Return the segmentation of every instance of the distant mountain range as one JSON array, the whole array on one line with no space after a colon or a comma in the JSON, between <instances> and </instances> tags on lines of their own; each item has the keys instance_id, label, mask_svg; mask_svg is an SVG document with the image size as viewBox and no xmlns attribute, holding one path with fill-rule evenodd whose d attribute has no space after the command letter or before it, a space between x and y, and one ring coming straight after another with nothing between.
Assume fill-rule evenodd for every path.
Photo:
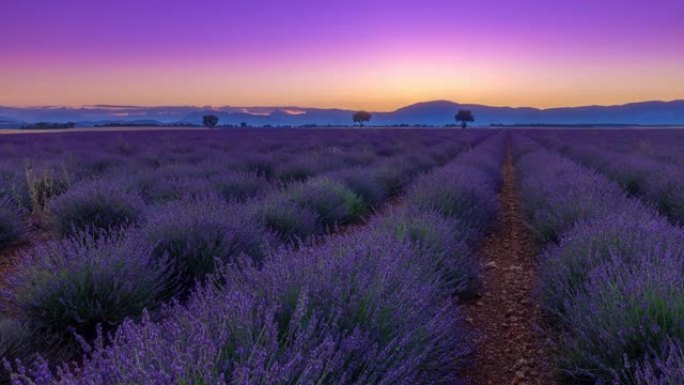
<instances>
[{"instance_id":1,"label":"distant mountain range","mask_svg":"<svg viewBox=\"0 0 684 385\"><path fill-rule=\"evenodd\" d=\"M220 118L219 124L239 125L243 122L251 126L351 125L352 110L291 107L208 107L174 106L151 107L101 105L75 108L61 107L32 107L26 108L0 107L0 128L15 128L27 123L46 122L60 123L73 122L80 127L115 123L126 124L200 124L204 114L215 114ZM454 103L450 101L433 101L415 104L390 112L372 112L371 125L387 126L396 125L428 125L441 126L455 123L454 116L459 109L471 109L476 119L475 125L487 126L492 124L517 125L545 124L552 125L588 124L605 125L613 124L628 125L684 125L684 100L668 101L652 101L613 106L592 106L542 109L525 107L517 108Z\"/></svg>"}]
</instances>

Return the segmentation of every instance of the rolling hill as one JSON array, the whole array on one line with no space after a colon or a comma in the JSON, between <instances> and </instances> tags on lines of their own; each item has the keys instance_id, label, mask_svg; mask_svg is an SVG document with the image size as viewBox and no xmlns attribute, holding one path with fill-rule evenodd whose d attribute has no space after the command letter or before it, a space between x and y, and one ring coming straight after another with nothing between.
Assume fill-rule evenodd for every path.
<instances>
[{"instance_id":1,"label":"rolling hill","mask_svg":"<svg viewBox=\"0 0 684 385\"><path fill-rule=\"evenodd\" d=\"M243 122L253 126L350 125L353 111L341 109L332 109L289 107L209 107L175 106L149 107L98 105L78 108L60 107L32 107L28 108L0 107L1 120L17 125L29 122L76 122L78 127L107 123L145 122L163 124L183 123L200 124L202 116L209 113L218 115L221 124L239 124ZM516 108L457 103L441 100L414 104L389 112L373 112L372 125L431 125L440 126L454 123L453 116L460 109L471 109L476 119L475 125L502 124L506 125L543 124L559 125L570 124L676 125L684 125L684 100L643 102L612 106L593 106L541 109L526 107Z\"/></svg>"}]
</instances>

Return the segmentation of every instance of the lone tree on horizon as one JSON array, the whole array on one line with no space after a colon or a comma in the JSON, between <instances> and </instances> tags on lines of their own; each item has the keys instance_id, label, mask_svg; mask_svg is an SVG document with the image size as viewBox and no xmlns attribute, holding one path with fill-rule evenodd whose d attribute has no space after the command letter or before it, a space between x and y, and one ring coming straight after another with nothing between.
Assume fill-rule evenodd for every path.
<instances>
[{"instance_id":1,"label":"lone tree on horizon","mask_svg":"<svg viewBox=\"0 0 684 385\"><path fill-rule=\"evenodd\" d=\"M457 114L455 116L456 121L457 121L461 122L461 126L464 130L467 126L467 122L474 122L475 120L471 110L459 110Z\"/></svg>"},{"instance_id":2,"label":"lone tree on horizon","mask_svg":"<svg viewBox=\"0 0 684 385\"><path fill-rule=\"evenodd\" d=\"M358 111L353 114L353 120L354 124L359 123L362 128L363 126L363 122L369 122L372 116L369 112L365 111Z\"/></svg>"},{"instance_id":3,"label":"lone tree on horizon","mask_svg":"<svg viewBox=\"0 0 684 385\"><path fill-rule=\"evenodd\" d=\"M214 127L218 124L219 118L215 115L209 114L211 115L204 115L202 119L203 125L209 127Z\"/></svg>"}]
</instances>

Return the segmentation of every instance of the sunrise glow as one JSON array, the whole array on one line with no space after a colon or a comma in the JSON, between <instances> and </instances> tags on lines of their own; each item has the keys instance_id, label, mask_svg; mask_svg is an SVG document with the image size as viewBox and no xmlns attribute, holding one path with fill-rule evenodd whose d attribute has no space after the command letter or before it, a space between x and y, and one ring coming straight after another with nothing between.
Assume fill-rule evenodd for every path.
<instances>
[{"instance_id":1,"label":"sunrise glow","mask_svg":"<svg viewBox=\"0 0 684 385\"><path fill-rule=\"evenodd\" d=\"M467 103L540 107L615 104L644 100L670 100L684 97L684 23L684 1L578 1L488 0L473 2L430 0L419 2L393 1L348 1L344 2L243 0L223 1L125 1L113 2L77 0L58 1L14 0L3 6L0 27L0 104L15 106L55 105L78 106L92 104L339 107L390 110L419 100L446 99Z\"/></svg>"}]
</instances>

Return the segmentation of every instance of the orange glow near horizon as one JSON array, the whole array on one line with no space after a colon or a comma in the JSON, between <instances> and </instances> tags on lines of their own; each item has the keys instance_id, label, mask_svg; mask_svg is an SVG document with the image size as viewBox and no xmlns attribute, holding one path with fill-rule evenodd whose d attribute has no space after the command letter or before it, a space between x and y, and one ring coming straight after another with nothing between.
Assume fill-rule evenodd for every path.
<instances>
[{"instance_id":1,"label":"orange glow near horizon","mask_svg":"<svg viewBox=\"0 0 684 385\"><path fill-rule=\"evenodd\" d=\"M160 1L120 0L116 2L26 0L8 3L0 29L0 106L79 106L101 104L153 106L168 105L223 106L330 107L387 111L420 101L443 99L457 102L498 106L560 107L598 104L609 105L648 100L684 99L684 29L681 22L684 6L682 0L586 0L556 1L520 0L463 2L448 0L347 1L343 2L251 0Z\"/></svg>"},{"instance_id":2,"label":"orange glow near horizon","mask_svg":"<svg viewBox=\"0 0 684 385\"><path fill-rule=\"evenodd\" d=\"M444 99L458 102L499 106L525 106L542 108L596 104L608 105L647 100L671 100L683 97L684 79L679 66L660 63L634 64L618 68L608 64L601 66L570 65L564 68L560 62L549 68L549 63L505 63L501 65L493 60L413 60L399 57L369 62L345 62L337 65L294 63L273 68L254 66L248 70L234 66L211 65L195 66L193 70L156 65L121 67L96 66L91 68L75 67L45 70L40 68L30 69L30 76L16 76L9 70L0 75L3 91L0 95L0 105L23 106L53 105L72 106L103 104L154 106L162 105L261 106L288 106L363 109L389 111L415 102Z\"/></svg>"}]
</instances>

